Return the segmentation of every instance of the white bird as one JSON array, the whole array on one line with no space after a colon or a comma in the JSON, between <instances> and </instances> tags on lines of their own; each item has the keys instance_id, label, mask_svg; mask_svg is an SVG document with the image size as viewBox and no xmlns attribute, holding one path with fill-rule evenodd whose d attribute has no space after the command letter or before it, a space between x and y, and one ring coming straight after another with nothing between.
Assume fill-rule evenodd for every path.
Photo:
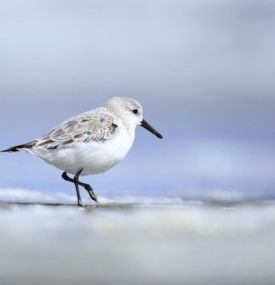
<instances>
[{"instance_id":1,"label":"white bird","mask_svg":"<svg viewBox=\"0 0 275 285\"><path fill-rule=\"evenodd\" d=\"M76 190L77 198L79 206L84 206L81 200L79 186L85 187L92 200L97 201L97 197L90 185L79 181L80 176L97 174L105 172L124 159L124 158L132 146L135 138L135 130L138 125L143 127L161 139L163 138L158 132L143 119L143 110L141 104L133 99L121 97L114 97L105 103L102 107L80 114L65 121L43 136L28 143L19 145L4 150L1 152L12 152L25 151L41 158L46 162L63 171L62 178L67 181L74 183ZM67 173L74 174L73 178L69 177Z\"/></svg>"}]
</instances>

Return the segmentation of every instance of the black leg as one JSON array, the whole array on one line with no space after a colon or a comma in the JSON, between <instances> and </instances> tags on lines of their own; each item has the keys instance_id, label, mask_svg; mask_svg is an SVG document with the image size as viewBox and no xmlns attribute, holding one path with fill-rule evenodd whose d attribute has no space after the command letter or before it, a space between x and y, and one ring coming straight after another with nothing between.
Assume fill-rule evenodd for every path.
<instances>
[{"instance_id":1,"label":"black leg","mask_svg":"<svg viewBox=\"0 0 275 285\"><path fill-rule=\"evenodd\" d=\"M92 187L88 184L81 182L79 182L79 185L83 186L84 188L88 193L91 199L95 201L96 202L98 202L96 194L94 192Z\"/></svg>"},{"instance_id":2,"label":"black leg","mask_svg":"<svg viewBox=\"0 0 275 285\"><path fill-rule=\"evenodd\" d=\"M76 174L74 177L74 182L76 190L78 202L78 206L84 206L83 202L82 204L79 188L79 177L81 173L83 170L84 169L80 169Z\"/></svg>"},{"instance_id":3,"label":"black leg","mask_svg":"<svg viewBox=\"0 0 275 285\"><path fill-rule=\"evenodd\" d=\"M80 181L78 181L78 184L83 187L85 188L85 189L88 193L91 199L95 201L96 202L98 202L97 197L92 188L89 184L84 183ZM70 178L65 171L64 173L63 171L62 178L66 181L68 181L73 183L75 182L74 179Z\"/></svg>"}]
</instances>

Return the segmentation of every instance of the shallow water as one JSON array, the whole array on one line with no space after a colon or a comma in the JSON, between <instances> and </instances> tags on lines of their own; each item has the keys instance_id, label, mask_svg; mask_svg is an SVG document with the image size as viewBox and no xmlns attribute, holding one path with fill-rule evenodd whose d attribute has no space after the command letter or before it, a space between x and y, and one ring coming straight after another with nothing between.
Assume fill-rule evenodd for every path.
<instances>
[{"instance_id":1,"label":"shallow water","mask_svg":"<svg viewBox=\"0 0 275 285\"><path fill-rule=\"evenodd\" d=\"M274 266L275 262L275 248L274 244L275 232L275 203L271 201L262 201L226 203L195 201L187 201L177 198L127 197L127 199L102 199L100 207L90 206L84 209L75 206L65 199L58 202L58 206L46 205L50 199L37 203L33 201L31 205L13 204L19 202L14 198L12 203L2 202L0 209L0 284L172 284L273 284L275 280Z\"/></svg>"}]
</instances>

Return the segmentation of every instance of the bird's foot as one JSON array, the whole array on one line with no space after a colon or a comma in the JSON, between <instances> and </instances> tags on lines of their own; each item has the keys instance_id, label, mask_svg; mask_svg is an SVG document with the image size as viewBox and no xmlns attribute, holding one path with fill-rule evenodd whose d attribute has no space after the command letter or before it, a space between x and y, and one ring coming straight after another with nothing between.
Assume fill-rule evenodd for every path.
<instances>
[{"instance_id":1,"label":"bird's foot","mask_svg":"<svg viewBox=\"0 0 275 285\"><path fill-rule=\"evenodd\" d=\"M86 206L80 199L78 202L78 206L81 207L86 207Z\"/></svg>"},{"instance_id":2,"label":"bird's foot","mask_svg":"<svg viewBox=\"0 0 275 285\"><path fill-rule=\"evenodd\" d=\"M88 192L91 199L97 203L98 203L98 199L96 194L92 192Z\"/></svg>"},{"instance_id":3,"label":"bird's foot","mask_svg":"<svg viewBox=\"0 0 275 285\"><path fill-rule=\"evenodd\" d=\"M97 203L98 203L98 199L96 194L93 193L91 196L91 199L95 201Z\"/></svg>"},{"instance_id":4,"label":"bird's foot","mask_svg":"<svg viewBox=\"0 0 275 285\"><path fill-rule=\"evenodd\" d=\"M91 186L89 185L88 184L85 188L85 189L88 193L91 199L97 203L98 203L98 199L96 194L94 192Z\"/></svg>"}]
</instances>

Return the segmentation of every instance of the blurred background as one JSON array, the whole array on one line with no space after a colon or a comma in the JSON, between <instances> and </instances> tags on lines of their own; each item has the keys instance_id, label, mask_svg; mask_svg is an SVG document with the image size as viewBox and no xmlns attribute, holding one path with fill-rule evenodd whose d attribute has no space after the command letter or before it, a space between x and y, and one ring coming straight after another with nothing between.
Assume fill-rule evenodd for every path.
<instances>
[{"instance_id":1,"label":"blurred background","mask_svg":"<svg viewBox=\"0 0 275 285\"><path fill-rule=\"evenodd\" d=\"M91 183L100 197L100 206L82 209L72 206L53 207L45 203L76 203L74 187L61 179L61 172L28 154L0 153L0 283L5 285L28 284L198 284L275 284L274 260L275 216L275 135L274 125L275 119L275 1L267 0L66 0L1 0L0 6L0 149L27 142L42 135L65 119L98 106L113 96L133 97L144 105L145 119L164 135L164 140L160 141L143 129L138 129L134 147L124 161L104 175L85 177L84 181ZM5 202L34 202L34 205L11 205Z\"/></svg>"},{"instance_id":2,"label":"blurred background","mask_svg":"<svg viewBox=\"0 0 275 285\"><path fill-rule=\"evenodd\" d=\"M4 1L0 3L0 89L1 149L29 141L40 136L67 118L100 105L113 96L124 96L136 98L144 105L146 119L165 136L161 142L142 129L138 130L135 145L125 160L106 174L87 178L100 195L124 194L199 197L210 195L223 196L275 196L275 170L275 79L275 2L268 0L194 0L144 0L134 1L86 0ZM19 188L49 192L72 192L71 186L60 179L61 172L26 154L0 154L0 188Z\"/></svg>"}]
</instances>

